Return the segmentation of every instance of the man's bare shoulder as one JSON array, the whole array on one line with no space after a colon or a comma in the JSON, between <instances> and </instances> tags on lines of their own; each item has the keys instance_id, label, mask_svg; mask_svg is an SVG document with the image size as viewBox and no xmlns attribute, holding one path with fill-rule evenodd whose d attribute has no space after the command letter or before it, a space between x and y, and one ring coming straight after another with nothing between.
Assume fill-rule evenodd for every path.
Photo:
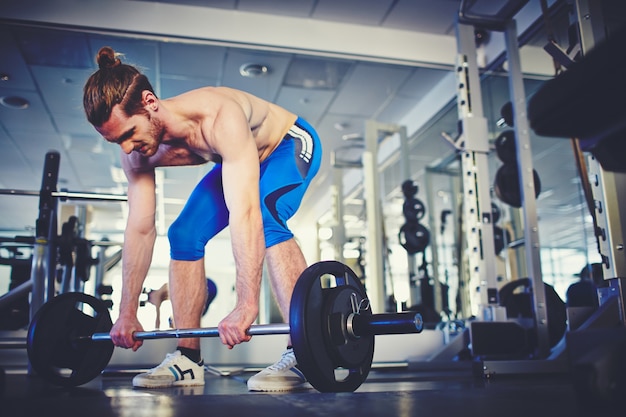
<instances>
[{"instance_id":1,"label":"man's bare shoulder","mask_svg":"<svg viewBox=\"0 0 626 417\"><path fill-rule=\"evenodd\" d=\"M253 113L260 112L268 106L267 102L247 92L223 86L208 86L192 90L174 97L168 100L180 107L185 108L191 106L204 117L211 120L219 114L223 108L227 108L232 109L236 107L240 108L249 120Z\"/></svg>"},{"instance_id":2,"label":"man's bare shoulder","mask_svg":"<svg viewBox=\"0 0 626 417\"><path fill-rule=\"evenodd\" d=\"M200 99L210 98L218 102L221 100L229 100L233 99L236 101L243 99L248 100L256 99L253 95L244 91L224 86L205 86L179 94L171 99L182 99L186 100L191 99Z\"/></svg>"}]
</instances>

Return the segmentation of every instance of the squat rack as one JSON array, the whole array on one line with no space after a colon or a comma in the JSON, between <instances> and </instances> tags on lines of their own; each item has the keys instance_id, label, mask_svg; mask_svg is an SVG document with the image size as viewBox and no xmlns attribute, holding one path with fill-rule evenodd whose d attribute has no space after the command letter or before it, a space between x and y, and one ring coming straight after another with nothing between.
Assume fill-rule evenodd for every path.
<instances>
[{"instance_id":1,"label":"squat rack","mask_svg":"<svg viewBox=\"0 0 626 417\"><path fill-rule=\"evenodd\" d=\"M458 48L457 65L457 101L462 135L456 140L456 146L461 152L461 168L464 205L465 231L469 261L469 281L478 283L481 303L481 321L506 321L506 311L499 305L498 288L495 265L492 258L494 252L493 225L487 155L489 151L487 122L483 114L475 32L476 27L504 33L508 68L508 83L513 112L517 160L524 227L524 243L526 272L531 279L533 290L532 300L535 317L537 344L534 354L535 358L546 359L550 354L547 307L541 267L540 250L529 126L526 114L526 96L523 83L516 22L513 18L526 4L528 0L516 0L507 2L496 15L487 15L481 12L471 12L476 2L462 0L456 27ZM498 368L498 373L517 372L530 368L527 360L520 366L494 361L493 366ZM487 373L495 369L485 369Z\"/></svg>"}]
</instances>

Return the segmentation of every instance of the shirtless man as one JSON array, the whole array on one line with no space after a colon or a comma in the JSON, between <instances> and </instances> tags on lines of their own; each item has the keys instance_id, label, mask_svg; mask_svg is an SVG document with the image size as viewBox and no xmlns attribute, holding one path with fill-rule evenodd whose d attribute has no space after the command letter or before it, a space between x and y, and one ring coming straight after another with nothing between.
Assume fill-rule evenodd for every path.
<instances>
[{"instance_id":1,"label":"shirtless man","mask_svg":"<svg viewBox=\"0 0 626 417\"><path fill-rule=\"evenodd\" d=\"M291 295L296 281L307 265L301 250L285 223L296 211L310 182L319 169L321 158L321 144L315 130L304 120L282 108L245 92L223 87L205 87L163 100L158 99L148 79L133 66L123 64L112 48L104 47L97 54L98 69L85 84L83 103L88 120L106 141L121 146L121 163L128 180L128 198L129 212L124 237L122 291L119 316L110 333L114 345L137 350L143 341L133 339L133 332L143 330L137 318L138 301L151 261L156 234L155 223L155 167L205 164L210 161L216 164L194 189L181 213L168 231L171 253L169 284L174 320L178 328L198 328L207 295L203 247L212 237L229 225L236 270L236 306L218 325L221 342L230 348L251 338L246 332L257 318L263 264L266 259L272 288L284 320L288 320ZM162 387L204 384L204 369L199 338L179 339L178 348L157 367L133 378L133 385L140 387ZM278 362L250 378L247 387L255 391L283 391L301 388L307 384L297 365L293 351L288 347Z\"/></svg>"}]
</instances>

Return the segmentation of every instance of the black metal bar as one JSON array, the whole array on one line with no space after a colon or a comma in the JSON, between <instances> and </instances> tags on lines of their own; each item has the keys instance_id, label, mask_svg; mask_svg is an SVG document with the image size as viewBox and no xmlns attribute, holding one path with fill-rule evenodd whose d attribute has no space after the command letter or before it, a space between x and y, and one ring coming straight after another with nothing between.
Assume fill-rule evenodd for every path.
<instances>
[{"instance_id":1,"label":"black metal bar","mask_svg":"<svg viewBox=\"0 0 626 417\"><path fill-rule=\"evenodd\" d=\"M27 342L26 338L20 337L4 337L0 342L0 350L9 349L25 349L27 346Z\"/></svg>"},{"instance_id":2,"label":"black metal bar","mask_svg":"<svg viewBox=\"0 0 626 417\"><path fill-rule=\"evenodd\" d=\"M35 239L33 236L16 236L14 237L0 237L0 244L5 243L13 243L17 244L13 246L25 247L34 245Z\"/></svg>"},{"instance_id":3,"label":"black metal bar","mask_svg":"<svg viewBox=\"0 0 626 417\"><path fill-rule=\"evenodd\" d=\"M39 196L41 191L31 190L8 189L0 189L0 194L5 195L11 195L32 196Z\"/></svg>"},{"instance_id":4,"label":"black metal bar","mask_svg":"<svg viewBox=\"0 0 626 417\"><path fill-rule=\"evenodd\" d=\"M127 201L127 195L119 194L92 193L62 190L60 191L50 191L47 193L47 197L59 198L61 201L70 200L82 200L105 201ZM0 195L25 196L41 196L41 191L13 189L0 189Z\"/></svg>"},{"instance_id":5,"label":"black metal bar","mask_svg":"<svg viewBox=\"0 0 626 417\"><path fill-rule=\"evenodd\" d=\"M357 337L370 335L420 333L423 329L423 322L421 314L413 312L403 312L401 313L390 313L369 315L361 314L354 314L349 317L348 322L348 331Z\"/></svg>"},{"instance_id":6,"label":"black metal bar","mask_svg":"<svg viewBox=\"0 0 626 417\"><path fill-rule=\"evenodd\" d=\"M24 282L1 296L0 297L0 308L4 308L10 306L14 302L24 296L30 293L33 284L32 280L28 280Z\"/></svg>"}]
</instances>

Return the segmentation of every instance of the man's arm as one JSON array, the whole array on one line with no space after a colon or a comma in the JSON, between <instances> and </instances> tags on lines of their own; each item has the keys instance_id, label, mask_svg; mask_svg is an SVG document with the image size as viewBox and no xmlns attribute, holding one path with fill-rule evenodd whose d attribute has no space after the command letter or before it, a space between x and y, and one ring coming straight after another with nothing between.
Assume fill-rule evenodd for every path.
<instances>
[{"instance_id":1,"label":"man's arm","mask_svg":"<svg viewBox=\"0 0 626 417\"><path fill-rule=\"evenodd\" d=\"M245 332L258 316L260 286L265 249L263 228L259 197L259 188L260 166L257 146L248 124L248 121L241 107L233 102L226 101L215 120L213 128L213 147L222 158L222 177L225 201L229 211L229 224L233 251L236 267L236 291L237 299L235 308L219 325L221 341L230 347L250 339Z\"/></svg>"},{"instance_id":2,"label":"man's arm","mask_svg":"<svg viewBox=\"0 0 626 417\"><path fill-rule=\"evenodd\" d=\"M119 317L111 331L112 340L116 345L137 350L143 342L132 339L132 332L143 330L137 318L139 299L151 262L156 235L155 218L155 209L156 205L154 169L137 172L130 168L127 154L122 156L123 166L128 179L128 206L129 210L127 223L124 235L124 242L122 256L122 292L119 310Z\"/></svg>"}]
</instances>

